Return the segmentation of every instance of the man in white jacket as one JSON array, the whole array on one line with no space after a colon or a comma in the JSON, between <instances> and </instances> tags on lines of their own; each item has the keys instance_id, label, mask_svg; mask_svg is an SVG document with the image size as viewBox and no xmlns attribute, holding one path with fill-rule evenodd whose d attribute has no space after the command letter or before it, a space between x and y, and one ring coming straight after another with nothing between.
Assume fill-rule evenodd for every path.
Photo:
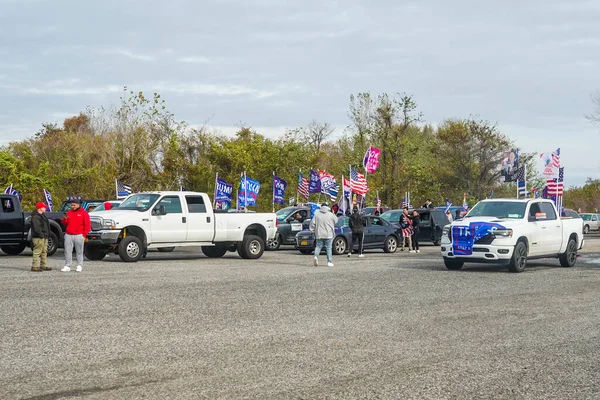
<instances>
[{"instance_id":1,"label":"man in white jacket","mask_svg":"<svg viewBox=\"0 0 600 400\"><path fill-rule=\"evenodd\" d=\"M327 266L332 267L334 266L332 258L332 244L335 233L334 234L335 225L338 221L337 217L331 210L327 204L323 203L320 209L316 211L314 216L310 223L310 230L314 233L316 241L316 245L314 254L313 265L318 267L318 260L322 247L325 246L327 257Z\"/></svg>"}]
</instances>

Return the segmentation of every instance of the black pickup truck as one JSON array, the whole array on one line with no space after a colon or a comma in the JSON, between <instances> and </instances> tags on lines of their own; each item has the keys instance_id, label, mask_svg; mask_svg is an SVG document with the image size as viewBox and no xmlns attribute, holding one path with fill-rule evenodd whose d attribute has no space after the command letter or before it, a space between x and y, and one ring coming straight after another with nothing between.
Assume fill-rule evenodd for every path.
<instances>
[{"instance_id":1,"label":"black pickup truck","mask_svg":"<svg viewBox=\"0 0 600 400\"><path fill-rule=\"evenodd\" d=\"M27 212L23 212L18 197L12 195L0 194L0 249L5 253L11 255L17 255L24 251L26 247L31 247L31 240L30 217L31 213ZM48 243L48 257L55 253L63 239L63 230L60 224L53 220L50 220L50 225L51 231Z\"/></svg>"}]
</instances>

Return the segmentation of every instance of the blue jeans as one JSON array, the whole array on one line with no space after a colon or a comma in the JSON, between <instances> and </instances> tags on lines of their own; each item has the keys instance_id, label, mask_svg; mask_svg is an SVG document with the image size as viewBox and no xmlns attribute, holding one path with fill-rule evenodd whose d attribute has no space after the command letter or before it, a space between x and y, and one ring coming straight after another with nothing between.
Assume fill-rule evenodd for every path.
<instances>
[{"instance_id":1,"label":"blue jeans","mask_svg":"<svg viewBox=\"0 0 600 400\"><path fill-rule=\"evenodd\" d=\"M327 262L332 262L332 248L333 238L329 238L331 239L316 239L316 245L314 255L317 258L320 254L322 247L325 247L326 251L327 258Z\"/></svg>"}]
</instances>

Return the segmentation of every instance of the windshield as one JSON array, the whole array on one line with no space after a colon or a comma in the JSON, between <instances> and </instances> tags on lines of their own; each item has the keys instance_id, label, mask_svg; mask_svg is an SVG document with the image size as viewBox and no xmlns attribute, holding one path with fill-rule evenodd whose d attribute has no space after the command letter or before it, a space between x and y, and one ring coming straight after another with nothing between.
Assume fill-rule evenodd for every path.
<instances>
[{"instance_id":1,"label":"windshield","mask_svg":"<svg viewBox=\"0 0 600 400\"><path fill-rule=\"evenodd\" d=\"M106 211L105 207L105 203L103 203L99 205L91 212ZM111 210L115 209L119 207L120 202L110 202L112 205Z\"/></svg>"},{"instance_id":2,"label":"windshield","mask_svg":"<svg viewBox=\"0 0 600 400\"><path fill-rule=\"evenodd\" d=\"M389 222L398 222L400 217L401 211L387 211L383 213L382 213L380 217L383 219L388 221Z\"/></svg>"},{"instance_id":3,"label":"windshield","mask_svg":"<svg viewBox=\"0 0 600 400\"><path fill-rule=\"evenodd\" d=\"M590 221L591 219L591 215L589 214L581 214L582 219L586 221Z\"/></svg>"},{"instance_id":4,"label":"windshield","mask_svg":"<svg viewBox=\"0 0 600 400\"><path fill-rule=\"evenodd\" d=\"M296 208L292 207L287 207L277 211L276 214L277 219L281 221L282 220L290 214Z\"/></svg>"},{"instance_id":5,"label":"windshield","mask_svg":"<svg viewBox=\"0 0 600 400\"><path fill-rule=\"evenodd\" d=\"M521 202L499 201L487 201L478 203L467 215L466 218L477 217L491 217L502 218L521 219L524 217L527 203Z\"/></svg>"},{"instance_id":6,"label":"windshield","mask_svg":"<svg viewBox=\"0 0 600 400\"><path fill-rule=\"evenodd\" d=\"M120 210L130 210L147 211L156 201L160 195L158 194L135 194L126 199L119 207Z\"/></svg>"},{"instance_id":7,"label":"windshield","mask_svg":"<svg viewBox=\"0 0 600 400\"><path fill-rule=\"evenodd\" d=\"M71 202L63 202L63 203L60 209L59 208L59 212L63 212L62 213L69 211L71 208Z\"/></svg>"}]
</instances>

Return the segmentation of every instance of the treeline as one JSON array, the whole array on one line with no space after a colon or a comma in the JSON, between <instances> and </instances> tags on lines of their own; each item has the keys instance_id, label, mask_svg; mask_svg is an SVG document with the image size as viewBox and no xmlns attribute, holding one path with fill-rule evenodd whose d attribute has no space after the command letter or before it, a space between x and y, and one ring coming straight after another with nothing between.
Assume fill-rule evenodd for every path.
<instances>
[{"instance_id":1,"label":"treeline","mask_svg":"<svg viewBox=\"0 0 600 400\"><path fill-rule=\"evenodd\" d=\"M298 170L307 175L311 167L333 173L341 185L341 174L348 175L349 165L362 170L363 157L369 145L381 149L380 166L376 173L367 177L370 190L366 203L374 205L376 190L385 205L398 208L407 190L415 206L428 197L441 206L447 197L455 204L461 204L464 192L471 206L494 190L494 197L516 197L516 185L501 183L500 168L502 159L515 144L492 123L472 118L445 120L438 128L426 123L413 97L406 95L390 96L383 94L375 97L366 92L351 96L349 108L350 125L340 138L332 139L333 129L327 124L314 121L304 127L289 131L277 139L267 138L249 127L241 126L235 136L229 137L213 131L207 126L196 128L176 119L167 109L165 101L156 93L150 98L125 88L120 107L88 109L76 116L66 119L62 125L46 124L30 139L11 143L0 150L0 184L13 185L23 196L24 206L29 207L43 198L42 188L50 189L56 205L68 195L80 195L86 198L114 199L116 179L131 185L134 191L185 189L213 193L215 174L238 187L242 171L262 183L257 210L270 210L272 201L272 172L288 181L287 198L296 196ZM536 171L535 154L522 154L521 159L528 163L528 187L543 187L543 181ZM564 204L570 205L567 193ZM312 195L311 200L317 201L317 195Z\"/></svg>"}]
</instances>

